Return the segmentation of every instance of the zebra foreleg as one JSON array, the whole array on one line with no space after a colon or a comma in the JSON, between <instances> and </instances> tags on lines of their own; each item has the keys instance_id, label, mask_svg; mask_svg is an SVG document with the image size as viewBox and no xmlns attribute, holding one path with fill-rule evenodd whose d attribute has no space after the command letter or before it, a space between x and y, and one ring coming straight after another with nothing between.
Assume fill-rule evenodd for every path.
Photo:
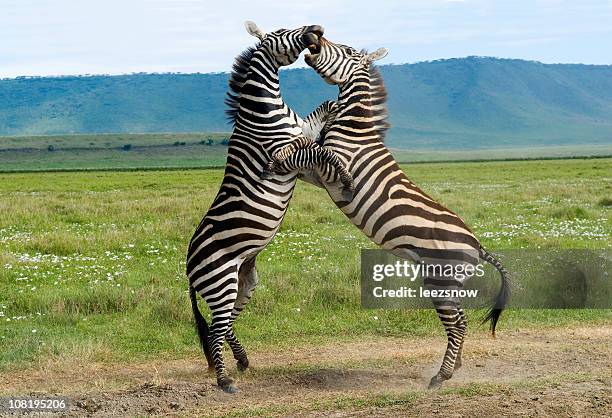
<instances>
[{"instance_id":1,"label":"zebra foreleg","mask_svg":"<svg viewBox=\"0 0 612 418\"><path fill-rule=\"evenodd\" d=\"M226 336L226 340L231 348L234 357L237 361L237 367L239 371L244 371L248 368L249 364L247 353L236 337L233 326L234 322L248 303L258 282L258 277L255 265L255 259L244 262L239 271L238 295L231 314L230 323Z\"/></svg>"},{"instance_id":2,"label":"zebra foreleg","mask_svg":"<svg viewBox=\"0 0 612 418\"><path fill-rule=\"evenodd\" d=\"M321 105L320 105L304 119L303 130L302 135L298 137L295 141L284 147L272 156L271 160L264 169L261 175L261 179L270 179L275 172L278 172L278 168L282 163L299 149L304 149L318 147L335 119L338 112L338 107L335 101L324 101Z\"/></svg>"},{"instance_id":3,"label":"zebra foreleg","mask_svg":"<svg viewBox=\"0 0 612 418\"><path fill-rule=\"evenodd\" d=\"M430 382L429 389L438 389L444 381L451 378L455 369L456 362L462 346L466 330L466 325L463 320L460 312L455 303L451 301L438 301L434 300L434 304L438 315L444 326L447 334L448 339L447 348L440 369L437 374L433 376Z\"/></svg>"},{"instance_id":4,"label":"zebra foreleg","mask_svg":"<svg viewBox=\"0 0 612 418\"><path fill-rule=\"evenodd\" d=\"M326 179L325 182L335 182L338 178L342 184L342 192L343 200L348 202L352 201L355 191L354 181L352 176L338 156L328 148L322 147L314 143L311 147L300 149L296 151L283 160L279 160L271 166L274 171L279 174L286 174L292 171L314 167L318 167L321 171L320 176Z\"/></svg>"},{"instance_id":5,"label":"zebra foreleg","mask_svg":"<svg viewBox=\"0 0 612 418\"><path fill-rule=\"evenodd\" d=\"M293 141L279 150L273 155L267 165L263 170L260 176L263 179L269 179L277 170L279 166L299 149L306 149L319 146L315 142L302 135L296 137Z\"/></svg>"}]
</instances>

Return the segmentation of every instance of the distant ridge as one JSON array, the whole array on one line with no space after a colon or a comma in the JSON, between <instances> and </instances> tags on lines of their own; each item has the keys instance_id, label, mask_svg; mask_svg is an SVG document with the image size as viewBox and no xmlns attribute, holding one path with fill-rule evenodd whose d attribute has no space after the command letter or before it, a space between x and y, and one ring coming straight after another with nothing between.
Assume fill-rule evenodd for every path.
<instances>
[{"instance_id":1,"label":"distant ridge","mask_svg":"<svg viewBox=\"0 0 612 418\"><path fill-rule=\"evenodd\" d=\"M473 149L555 145L612 144L612 66L573 64L544 64L532 61L483 57L467 57L398 65L383 65L381 71L389 92L389 108L392 127L386 141L392 147L408 149ZM225 118L223 101L227 88L228 73L192 74L144 74L42 77L22 77L0 80L0 136L119 132L175 132L226 131L230 129ZM336 88L326 85L310 68L282 71L281 76L282 89L287 102L303 116L322 101L336 96Z\"/></svg>"}]
</instances>

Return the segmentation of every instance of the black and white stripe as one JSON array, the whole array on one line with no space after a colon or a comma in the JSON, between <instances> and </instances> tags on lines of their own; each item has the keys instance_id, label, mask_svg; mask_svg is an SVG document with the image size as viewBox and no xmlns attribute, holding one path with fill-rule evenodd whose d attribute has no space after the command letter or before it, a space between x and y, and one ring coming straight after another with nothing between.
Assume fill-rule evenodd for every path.
<instances>
[{"instance_id":1,"label":"black and white stripe","mask_svg":"<svg viewBox=\"0 0 612 418\"><path fill-rule=\"evenodd\" d=\"M327 101L322 104L306 118L303 128L304 135L297 138L274 154L262 174L262 178L270 178L276 171L287 173L300 168L312 168L317 167L325 173L330 172L336 173L343 185L343 195L347 201L351 201L354 193L354 184L352 176L345 167L340 159L330 149L321 147L319 142L329 129L337 111L337 106L335 102ZM296 156L293 160L287 162L287 157ZM295 154L297 150L304 150L299 155Z\"/></svg>"},{"instance_id":2,"label":"black and white stripe","mask_svg":"<svg viewBox=\"0 0 612 418\"><path fill-rule=\"evenodd\" d=\"M477 264L480 258L493 264L502 275L502 286L495 302L485 319L491 321L491 329L494 334L496 324L509 296L507 273L499 261L486 251L460 217L434 200L407 178L383 143L384 134L387 129L386 93L380 73L371 63L385 56L386 50L380 49L370 54L342 45L332 43L323 38L315 53L306 56L306 62L327 81L339 86L336 114L323 139L323 146L338 156L354 178L356 192L352 201L347 201L333 182L339 177L337 173L318 170L317 175L324 178L312 183L325 186L332 198L345 215L375 243L399 257L431 263ZM452 376L453 371L461 365L461 350L468 321L457 299L433 299L434 305L447 333L448 345L440 370L431 380L430 387L437 387ZM425 285L431 287L462 287L463 281L437 277L424 277ZM299 167L300 162L310 157L307 150L300 150L285 160L279 171Z\"/></svg>"},{"instance_id":3,"label":"black and white stripe","mask_svg":"<svg viewBox=\"0 0 612 418\"><path fill-rule=\"evenodd\" d=\"M282 29L265 35L254 23L247 22L247 30L261 41L257 46L246 51L236 59L227 102L230 107L228 114L235 124L229 145L226 168L221 187L209 210L197 228L190 242L187 258L187 273L190 283L190 294L200 340L210 366L214 366L218 384L229 393L235 391L232 379L227 375L222 356L222 342L228 341L240 370L248 367L247 355L233 332L233 323L250 299L258 280L255 257L270 242L280 226L293 192L297 176L295 172L262 180L260 175L272 156L302 134L302 121L284 102L280 95L278 71L280 67L291 64L307 46L317 42L323 31L320 26L308 26L293 30ZM211 309L212 319L210 329L198 309L196 293L200 294ZM310 120L318 120L323 115L314 115Z\"/></svg>"},{"instance_id":4,"label":"black and white stripe","mask_svg":"<svg viewBox=\"0 0 612 418\"><path fill-rule=\"evenodd\" d=\"M303 133L306 138L321 145L323 140L323 139L329 130L338 112L337 102L328 100L319 105L304 121Z\"/></svg>"}]
</instances>

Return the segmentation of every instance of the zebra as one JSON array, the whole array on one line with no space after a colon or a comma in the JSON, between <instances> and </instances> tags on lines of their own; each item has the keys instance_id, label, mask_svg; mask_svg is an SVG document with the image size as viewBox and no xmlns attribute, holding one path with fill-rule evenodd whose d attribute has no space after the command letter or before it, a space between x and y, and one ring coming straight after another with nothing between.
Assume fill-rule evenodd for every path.
<instances>
[{"instance_id":1,"label":"zebra","mask_svg":"<svg viewBox=\"0 0 612 418\"><path fill-rule=\"evenodd\" d=\"M218 385L225 391L231 393L237 391L233 380L227 374L222 355L222 344L227 340L240 371L245 370L249 364L246 352L234 334L233 323L250 299L258 280L255 260L257 255L272 240L285 214L297 180L297 172L262 180L260 176L268 161L281 149L302 137L304 132L311 133L324 124L327 105L323 104L305 120L306 124L285 104L280 95L278 71L280 67L293 63L308 45L315 45L324 32L320 25L306 26L292 30L282 29L266 34L252 22L246 22L246 31L260 40L256 46L248 49L237 57L229 83L230 89L226 102L229 107L227 114L234 123L234 130L229 142L227 162L222 185L211 206L197 228L190 242L187 255L186 270L190 285L190 298L200 343L210 367L214 367ZM210 329L198 307L196 292L205 300L212 312ZM322 164L335 162L327 159L334 154L324 149L317 161ZM341 173L344 168L336 166Z\"/></svg>"},{"instance_id":2,"label":"zebra","mask_svg":"<svg viewBox=\"0 0 612 418\"><path fill-rule=\"evenodd\" d=\"M353 175L357 191L352 201L345 200L333 184L338 175L328 168L302 172L303 177L315 176L311 183L324 187L342 212L377 245L399 257L432 263L442 260L449 265L476 264L481 259L493 265L501 274L501 288L482 322L489 322L493 337L500 316L507 303L510 291L508 273L501 263L481 245L470 229L459 216L433 199L407 178L383 143L385 133L390 126L387 122L386 93L383 81L373 62L386 56L388 51L384 48L368 53L321 38L319 45L310 47L304 60L329 83L339 85L339 94L333 120L329 119L322 145L333 150ZM440 369L430 380L429 388L437 388L461 366L461 353L467 327L467 318L457 299L431 298L447 334L447 348ZM311 157L309 149L295 151L274 168L277 173L298 169ZM432 288L462 287L464 278L447 279L433 275L424 278L425 285Z\"/></svg>"},{"instance_id":3,"label":"zebra","mask_svg":"<svg viewBox=\"0 0 612 418\"><path fill-rule=\"evenodd\" d=\"M343 171L339 173L340 179L343 184L344 191L350 193L350 198L354 192L354 184L352 181L352 177L338 159L336 155L330 152L328 148L321 148L320 146L323 138L330 127L337 114L338 107L335 101L324 101L324 102L308 116L303 127L303 135L274 154L262 174L262 178L270 178L278 171L287 158L294 155L297 150L304 150L299 155L300 161L293 161L299 169L312 168L319 166L324 167L326 161L328 167L340 167ZM292 171L285 166L284 172Z\"/></svg>"}]
</instances>

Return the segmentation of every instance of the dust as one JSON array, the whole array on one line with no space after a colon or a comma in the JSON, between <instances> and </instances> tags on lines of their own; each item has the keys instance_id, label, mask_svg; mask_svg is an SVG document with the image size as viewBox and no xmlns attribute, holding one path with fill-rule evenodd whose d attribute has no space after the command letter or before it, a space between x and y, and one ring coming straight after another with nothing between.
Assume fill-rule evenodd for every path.
<instances>
[{"instance_id":1,"label":"dust","mask_svg":"<svg viewBox=\"0 0 612 418\"><path fill-rule=\"evenodd\" d=\"M483 334L468 337L464 348L463 367L438 391L426 391L427 382L439 365L445 346L444 338L383 338L251 353L253 369L241 374L232 369L240 391L232 396L216 388L214 376L207 372L205 359L199 358L125 366L88 364L82 365L49 364L44 368L0 375L0 392L4 394L59 394L70 397L71 409L64 416L131 416L136 415L171 416L269 415L311 417L481 416L517 415L538 416L603 416L612 414L612 326L564 329L529 330L500 333L495 340Z\"/></svg>"}]
</instances>

